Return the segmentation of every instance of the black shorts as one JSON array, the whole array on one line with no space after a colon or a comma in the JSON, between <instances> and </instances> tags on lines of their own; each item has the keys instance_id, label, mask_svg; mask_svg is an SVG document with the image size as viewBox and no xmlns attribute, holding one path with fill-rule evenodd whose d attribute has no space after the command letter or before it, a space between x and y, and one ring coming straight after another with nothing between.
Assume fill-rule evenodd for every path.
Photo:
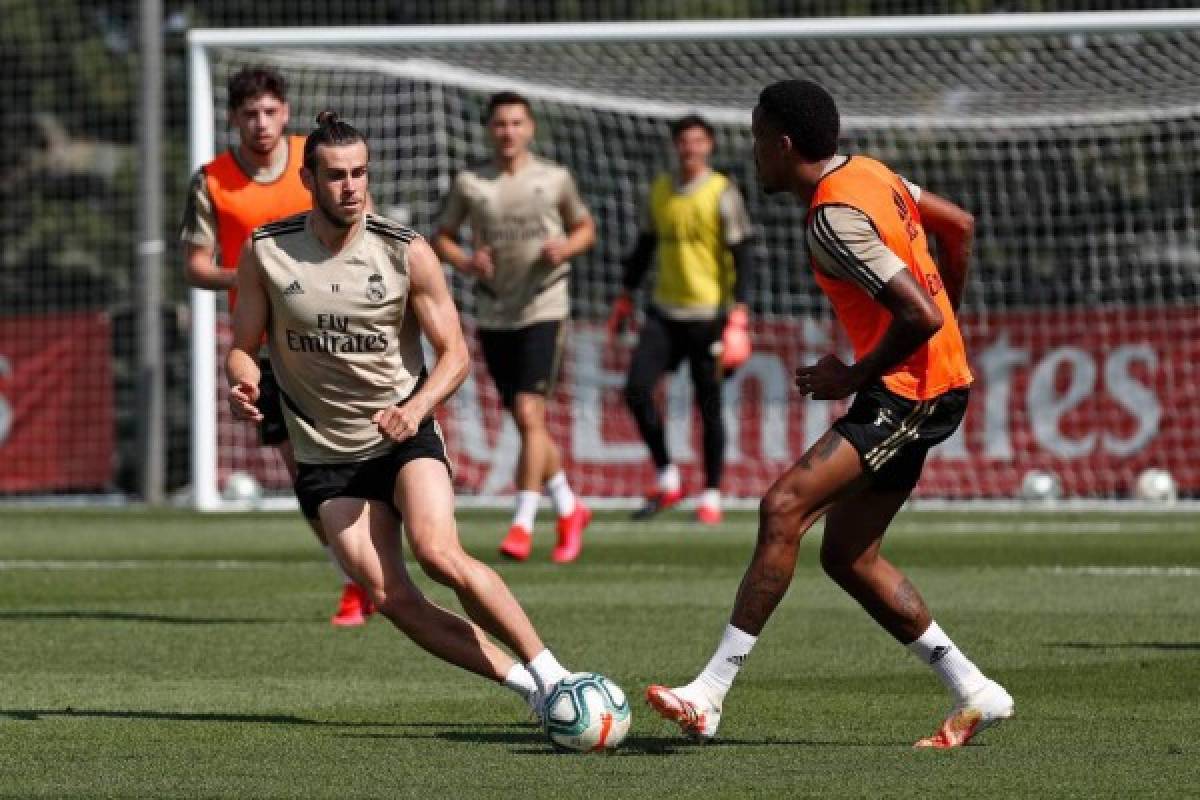
<instances>
[{"instance_id":1,"label":"black shorts","mask_svg":"<svg viewBox=\"0 0 1200 800\"><path fill-rule=\"evenodd\" d=\"M564 321L552 320L536 323L513 330L479 329L479 338L487 368L493 379L505 408L511 409L518 392L547 396L554 390L562 355L565 326Z\"/></svg>"},{"instance_id":2,"label":"black shorts","mask_svg":"<svg viewBox=\"0 0 1200 800\"><path fill-rule=\"evenodd\" d=\"M261 445L270 446L277 446L288 440L289 436L283 413L280 389L274 374L269 358L263 357L259 361L261 375L259 387L260 394L257 405L264 418L259 425L259 437Z\"/></svg>"},{"instance_id":3,"label":"black shorts","mask_svg":"<svg viewBox=\"0 0 1200 800\"><path fill-rule=\"evenodd\" d=\"M401 468L410 462L420 458L430 458L442 462L450 472L451 468L439 427L431 416L423 422L413 436L402 442L394 444L389 452L366 461L329 464L315 464L299 463L295 487L295 492L305 517L314 520L319 518L318 509L324 501L338 497L352 497L386 502L399 516L394 500L396 478Z\"/></svg>"},{"instance_id":4,"label":"black shorts","mask_svg":"<svg viewBox=\"0 0 1200 800\"><path fill-rule=\"evenodd\" d=\"M877 489L911 491L919 480L928 451L951 436L959 426L965 414L969 393L967 388L952 390L926 401L911 400L891 392L878 381L860 391L846 414L833 424L833 430L847 440L858 452L864 468L872 477L872 485Z\"/></svg>"},{"instance_id":5,"label":"black shorts","mask_svg":"<svg viewBox=\"0 0 1200 800\"><path fill-rule=\"evenodd\" d=\"M630 365L630 381L636 384L653 386L664 373L675 371L685 359L689 361L694 381L698 384L711 384L719 392L718 358L713 346L721 340L726 320L724 313L712 319L676 319L668 316L656 305L652 304L647 308L644 321Z\"/></svg>"}]
</instances>

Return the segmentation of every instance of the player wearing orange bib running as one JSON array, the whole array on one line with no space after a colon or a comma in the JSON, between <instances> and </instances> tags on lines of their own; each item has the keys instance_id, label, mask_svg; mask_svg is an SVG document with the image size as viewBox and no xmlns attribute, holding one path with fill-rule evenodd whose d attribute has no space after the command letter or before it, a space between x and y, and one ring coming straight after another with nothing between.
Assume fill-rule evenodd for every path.
<instances>
[{"instance_id":1,"label":"player wearing orange bib running","mask_svg":"<svg viewBox=\"0 0 1200 800\"><path fill-rule=\"evenodd\" d=\"M826 573L862 605L875 621L936 673L954 697L954 708L934 735L916 742L918 747L957 748L988 726L1013 715L1013 700L1001 686L983 675L938 626L912 582L879 552L886 529L917 483L928 450L954 433L965 413L971 376L955 314L964 290L973 226L972 216L950 202L903 180L881 163L862 156L841 156L836 151L840 120L834 100L816 83L792 80L764 88L753 116L754 153L760 186L768 193L788 191L808 207L805 232L813 273L854 345L855 361L848 365L832 354L794 372L798 391L819 401L856 397L847 413L771 486L761 504L758 540L721 641L707 667L689 684L675 688L649 686L646 698L661 715L680 724L686 734L705 740L715 736L727 691L792 580L801 537L823 515L825 522L820 558ZM929 253L927 231L939 241L941 268Z\"/></svg>"},{"instance_id":2,"label":"player wearing orange bib running","mask_svg":"<svg viewBox=\"0 0 1200 800\"><path fill-rule=\"evenodd\" d=\"M228 82L228 123L238 131L238 143L198 170L193 177L180 234L185 247L185 276L193 287L228 292L230 313L236 305L236 281L238 256L252 231L262 225L311 209L311 195L300 180L305 137L284 135L290 117L284 78L275 69L248 65L232 75ZM259 427L260 442L278 450L294 483L297 467L284 420L278 388L268 359L263 358L260 406L265 418ZM317 519L309 519L310 527L342 576L343 590L338 609L331 621L338 626L360 626L373 610L368 595L344 573L330 549Z\"/></svg>"}]
</instances>

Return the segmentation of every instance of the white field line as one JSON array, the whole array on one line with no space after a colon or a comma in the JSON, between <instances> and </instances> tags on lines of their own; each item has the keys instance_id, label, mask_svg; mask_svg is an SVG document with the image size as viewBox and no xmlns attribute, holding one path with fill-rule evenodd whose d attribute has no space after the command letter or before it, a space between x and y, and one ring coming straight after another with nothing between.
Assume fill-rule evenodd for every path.
<instances>
[{"instance_id":1,"label":"white field line","mask_svg":"<svg viewBox=\"0 0 1200 800\"><path fill-rule=\"evenodd\" d=\"M225 571L271 569L307 569L314 568L329 569L328 563L319 561L245 560L171 560L161 559L67 560L27 559L0 559L0 571L34 570L51 571L105 571L159 569Z\"/></svg>"},{"instance_id":2,"label":"white field line","mask_svg":"<svg viewBox=\"0 0 1200 800\"><path fill-rule=\"evenodd\" d=\"M1200 577L1200 567L1180 566L1058 566L1049 567L1028 567L1027 571L1033 573L1073 576L1102 577L1176 577L1193 578Z\"/></svg>"},{"instance_id":3,"label":"white field line","mask_svg":"<svg viewBox=\"0 0 1200 800\"><path fill-rule=\"evenodd\" d=\"M1169 519L1153 522L1130 518L1088 521L1036 521L996 520L974 521L897 521L889 530L889 534L908 534L921 533L963 535L986 534L1037 535L1106 535L1167 533L1174 534L1200 534L1200 520ZM718 537L726 533L740 533L757 528L757 520L738 521L713 528L687 522L627 522L600 520L588 527L589 533L606 534L620 534L636 532L671 534L691 534L704 537Z\"/></svg>"},{"instance_id":4,"label":"white field line","mask_svg":"<svg viewBox=\"0 0 1200 800\"><path fill-rule=\"evenodd\" d=\"M205 571L229 571L271 569L327 569L327 565L321 562L266 560L255 561L235 560L195 560L179 561L152 559L94 560L36 560L9 559L0 561L0 571L106 571L175 569ZM1032 566L1025 568L1028 573L1073 576L1102 577L1200 577L1200 567L1175 565L1171 566L1104 566L1082 565L1072 566L1056 565L1052 566ZM685 566L665 564L579 564L570 569L592 572L613 570L623 573L666 573L689 569ZM523 570L564 569L556 565L531 564L522 566Z\"/></svg>"}]
</instances>

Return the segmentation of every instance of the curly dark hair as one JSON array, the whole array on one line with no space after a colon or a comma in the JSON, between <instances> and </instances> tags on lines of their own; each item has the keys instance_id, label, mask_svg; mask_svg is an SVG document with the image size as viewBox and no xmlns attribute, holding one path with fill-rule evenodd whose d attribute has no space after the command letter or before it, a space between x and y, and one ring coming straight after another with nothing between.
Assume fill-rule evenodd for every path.
<instances>
[{"instance_id":1,"label":"curly dark hair","mask_svg":"<svg viewBox=\"0 0 1200 800\"><path fill-rule=\"evenodd\" d=\"M809 161L821 161L836 154L840 123L839 114L833 97L820 85L808 80L785 80L771 84L762 90L758 102L761 112L771 123L792 140L793 145L802 157Z\"/></svg>"},{"instance_id":2,"label":"curly dark hair","mask_svg":"<svg viewBox=\"0 0 1200 800\"><path fill-rule=\"evenodd\" d=\"M245 102L264 94L271 94L282 102L287 102L287 84L281 73L270 67L258 65L244 67L229 77L228 83L228 107L230 111L235 111Z\"/></svg>"}]
</instances>

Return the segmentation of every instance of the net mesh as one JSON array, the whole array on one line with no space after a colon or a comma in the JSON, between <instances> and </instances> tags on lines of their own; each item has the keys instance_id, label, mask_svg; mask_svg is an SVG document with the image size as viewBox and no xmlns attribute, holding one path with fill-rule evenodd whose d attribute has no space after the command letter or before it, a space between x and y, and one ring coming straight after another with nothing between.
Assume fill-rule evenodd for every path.
<instances>
[{"instance_id":1,"label":"net mesh","mask_svg":"<svg viewBox=\"0 0 1200 800\"><path fill-rule=\"evenodd\" d=\"M629 347L607 345L600 327L619 286L619 256L629 247L652 176L671 165L666 120L697 109L717 125L717 167L740 184L758 231L759 276L752 301L756 358L726 386L726 415L731 427L725 492L754 497L826 427L839 407L798 401L789 392L790 369L845 346L805 264L802 209L757 192L749 152L749 113L759 88L774 80L804 74L828 86L843 110L843 151L877 156L914 182L965 206L978 218L973 268L962 317L978 383L964 430L935 454L920 492L949 497L1008 497L1031 468L1054 471L1072 495L1108 496L1126 493L1145 466L1166 466L1186 491L1200 490L1199 416L1187 399L1198 388L1196 303L1200 269L1196 213L1200 34L1183 33L615 44L540 44L213 50L214 108L223 109L227 73L250 61L271 61L285 70L292 87L293 120L300 124L330 106L366 132L372 144L372 194L382 212L429 234L454 173L489 154L480 114L490 92L514 88L532 98L538 121L537 152L571 169L598 223L597 245L573 264L573 338L549 419L577 489L592 496L635 496L647 489L652 470L619 394ZM510 490L516 439L476 353L476 369L444 413L462 491L489 494ZM669 442L690 486L700 486L698 425L682 373L667 388ZM287 475L222 420L221 473L250 464L268 486L284 487ZM474 306L468 284L455 274L451 281L469 330Z\"/></svg>"}]
</instances>

